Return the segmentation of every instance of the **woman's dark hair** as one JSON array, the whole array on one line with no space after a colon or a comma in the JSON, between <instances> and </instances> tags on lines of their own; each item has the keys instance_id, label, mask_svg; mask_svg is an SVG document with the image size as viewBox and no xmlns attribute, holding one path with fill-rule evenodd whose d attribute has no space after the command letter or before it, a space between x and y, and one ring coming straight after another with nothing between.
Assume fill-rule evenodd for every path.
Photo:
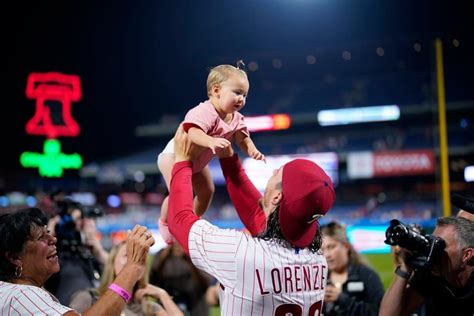
<instances>
[{"instance_id":1,"label":"woman's dark hair","mask_svg":"<svg viewBox=\"0 0 474 316\"><path fill-rule=\"evenodd\" d=\"M47 218L43 211L37 208L28 208L19 210L13 213L0 215L0 281L8 281L14 278L16 266L11 262L7 256L21 253L27 240L31 237L32 228L36 227L42 227L47 224Z\"/></svg>"},{"instance_id":2,"label":"woman's dark hair","mask_svg":"<svg viewBox=\"0 0 474 316\"><path fill-rule=\"evenodd\" d=\"M273 240L282 245L289 245L288 241L284 238L279 222L279 206L275 211L270 214L267 221L267 225L266 230L257 236L257 237L268 241ZM307 247L311 252L315 253L319 251L321 247L322 242L322 238L319 227L310 245Z\"/></svg>"}]
</instances>

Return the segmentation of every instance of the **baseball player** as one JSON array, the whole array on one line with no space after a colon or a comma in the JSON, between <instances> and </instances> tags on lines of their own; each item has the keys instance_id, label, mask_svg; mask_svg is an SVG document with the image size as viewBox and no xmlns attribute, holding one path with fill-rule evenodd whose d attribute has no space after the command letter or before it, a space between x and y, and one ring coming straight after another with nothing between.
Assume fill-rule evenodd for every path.
<instances>
[{"instance_id":1,"label":"baseball player","mask_svg":"<svg viewBox=\"0 0 474 316\"><path fill-rule=\"evenodd\" d=\"M249 180L237 156L233 152L231 147L222 155L220 160L229 195L242 221L252 235L235 230L221 229L193 214L192 170L193 148L184 131L180 127L175 136L175 146L176 162L173 168L170 191L169 210L169 227L172 234L190 256L195 265L215 277L221 285L220 294L221 315L320 315L325 291L327 272L327 263L320 251L321 239L318 229L318 218L326 213L333 205L335 194L331 180L321 168L311 161L300 159L293 160L274 172L267 184L263 197Z\"/></svg>"}]
</instances>

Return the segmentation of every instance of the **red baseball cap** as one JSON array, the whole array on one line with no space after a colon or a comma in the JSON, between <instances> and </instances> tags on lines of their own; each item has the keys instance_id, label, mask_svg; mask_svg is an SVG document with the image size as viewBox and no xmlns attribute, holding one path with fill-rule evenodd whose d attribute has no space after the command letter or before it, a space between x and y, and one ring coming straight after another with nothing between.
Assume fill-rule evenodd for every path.
<instances>
[{"instance_id":1,"label":"red baseball cap","mask_svg":"<svg viewBox=\"0 0 474 316\"><path fill-rule=\"evenodd\" d=\"M333 204L335 199L335 193L331 179L319 166L310 160L302 159L296 159L283 166L282 175L282 198L279 211L279 221L282 233L286 240L296 247L304 248L310 245L315 235L318 228L317 219L322 215L326 214Z\"/></svg>"}]
</instances>

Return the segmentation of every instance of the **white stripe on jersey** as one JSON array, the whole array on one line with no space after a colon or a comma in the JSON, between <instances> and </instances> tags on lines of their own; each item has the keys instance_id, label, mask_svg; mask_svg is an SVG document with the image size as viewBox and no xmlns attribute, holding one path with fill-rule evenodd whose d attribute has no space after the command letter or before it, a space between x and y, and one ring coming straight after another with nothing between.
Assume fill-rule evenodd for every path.
<instances>
[{"instance_id":1,"label":"white stripe on jersey","mask_svg":"<svg viewBox=\"0 0 474 316\"><path fill-rule=\"evenodd\" d=\"M23 285L19 285L0 281L0 315L57 315L61 315L73 309L62 305L52 297L50 293L43 289L35 286Z\"/></svg>"},{"instance_id":2,"label":"white stripe on jersey","mask_svg":"<svg viewBox=\"0 0 474 316\"><path fill-rule=\"evenodd\" d=\"M306 249L297 251L293 248L285 247L275 242L271 242L252 237L239 231L219 228L204 220L199 220L193 224L189 236L189 249L192 262L199 268L214 276L226 288L220 293L221 315L284 315L288 313L294 315L320 315L327 275L327 265L326 260L322 254L312 253Z\"/></svg>"}]
</instances>

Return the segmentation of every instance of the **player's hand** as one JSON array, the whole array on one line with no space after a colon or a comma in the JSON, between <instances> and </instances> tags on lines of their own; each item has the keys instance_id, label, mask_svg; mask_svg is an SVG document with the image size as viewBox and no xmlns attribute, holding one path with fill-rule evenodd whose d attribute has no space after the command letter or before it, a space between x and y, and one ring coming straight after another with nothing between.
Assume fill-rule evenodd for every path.
<instances>
[{"instance_id":1,"label":"player's hand","mask_svg":"<svg viewBox=\"0 0 474 316\"><path fill-rule=\"evenodd\" d=\"M184 161L190 161L194 160L199 153L198 146L193 145L190 138L181 125L180 125L177 130L174 137L175 162Z\"/></svg>"},{"instance_id":2,"label":"player's hand","mask_svg":"<svg viewBox=\"0 0 474 316\"><path fill-rule=\"evenodd\" d=\"M333 302L337 300L342 291L342 285L340 286L336 286L332 284L328 284L326 287L324 302Z\"/></svg>"},{"instance_id":3,"label":"player's hand","mask_svg":"<svg viewBox=\"0 0 474 316\"><path fill-rule=\"evenodd\" d=\"M232 145L229 145L221 150L217 150L216 152L219 159L224 158L228 158L233 156L234 155L234 151Z\"/></svg>"},{"instance_id":4,"label":"player's hand","mask_svg":"<svg viewBox=\"0 0 474 316\"><path fill-rule=\"evenodd\" d=\"M216 154L216 149L222 150L230 146L231 144L232 143L228 140L224 138L211 138L211 139L208 146L211 150L213 154Z\"/></svg>"},{"instance_id":5,"label":"player's hand","mask_svg":"<svg viewBox=\"0 0 474 316\"><path fill-rule=\"evenodd\" d=\"M266 164L266 159L264 154L257 150L253 150L248 153L250 157L256 160L264 161Z\"/></svg>"}]
</instances>

